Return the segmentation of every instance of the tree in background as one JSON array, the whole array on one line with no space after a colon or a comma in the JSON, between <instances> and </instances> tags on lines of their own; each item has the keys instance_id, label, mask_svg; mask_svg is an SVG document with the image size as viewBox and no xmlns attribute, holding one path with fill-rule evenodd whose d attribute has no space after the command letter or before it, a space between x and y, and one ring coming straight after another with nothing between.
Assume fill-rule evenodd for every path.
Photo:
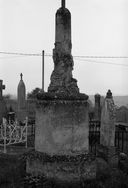
<instances>
[{"instance_id":1,"label":"tree in background","mask_svg":"<svg viewBox=\"0 0 128 188\"><path fill-rule=\"evenodd\" d=\"M38 88L33 89L30 93L27 94L27 99L35 99L38 93L42 92L42 89Z\"/></svg>"}]
</instances>

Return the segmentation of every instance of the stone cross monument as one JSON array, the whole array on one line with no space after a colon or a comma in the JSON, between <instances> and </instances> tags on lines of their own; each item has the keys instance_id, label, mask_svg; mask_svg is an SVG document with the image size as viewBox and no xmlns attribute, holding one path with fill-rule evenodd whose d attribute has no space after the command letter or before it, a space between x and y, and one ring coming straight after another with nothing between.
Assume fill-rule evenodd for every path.
<instances>
[{"instance_id":1,"label":"stone cross monument","mask_svg":"<svg viewBox=\"0 0 128 188\"><path fill-rule=\"evenodd\" d=\"M5 89L5 85L3 85L3 80L0 80L0 124L2 122L2 118L5 117L6 117L7 113L7 109L6 104L3 98L3 90Z\"/></svg>"},{"instance_id":2,"label":"stone cross monument","mask_svg":"<svg viewBox=\"0 0 128 188\"><path fill-rule=\"evenodd\" d=\"M48 89L48 93L41 93L37 96L36 109L36 116L35 139L35 152L39 152L42 156L43 153L56 159L49 166L49 162L44 163L40 161L38 164L34 161L28 161L27 166L27 172L29 173L37 171L39 174L42 173L47 174L46 177L53 177L61 180L65 179L70 180L75 177L79 177L79 164L71 171L72 166L76 166L73 163L69 165L69 162L61 163L57 161L57 157L62 158L68 156L77 159L77 155L83 155L89 152L89 144L88 139L89 135L88 114L88 96L84 94L79 93L79 90L77 86L77 81L73 78L72 73L74 63L73 62L73 58L71 52L72 47L71 38L71 14L67 8L65 8L65 0L62 0L61 7L57 10L56 15L55 44L55 48L53 49L53 53L54 69L51 76L51 82ZM69 169L66 168L69 166ZM72 171L73 173L73 178L72 175ZM47 169L46 171L43 169Z\"/></svg>"},{"instance_id":3,"label":"stone cross monument","mask_svg":"<svg viewBox=\"0 0 128 188\"><path fill-rule=\"evenodd\" d=\"M48 93L42 93L37 96L36 121L35 150L52 154L71 154L77 152L81 152L84 150L88 151L88 101L87 103L88 96L84 94L79 93L79 90L77 86L77 81L72 77L73 63L73 58L71 54L72 45L71 40L71 14L69 10L65 6L65 0L61 0L61 7L57 10L56 15L55 40L55 47L53 51L54 69L51 76L51 82L48 89Z\"/></svg>"},{"instance_id":4,"label":"stone cross monument","mask_svg":"<svg viewBox=\"0 0 128 188\"><path fill-rule=\"evenodd\" d=\"M3 85L3 80L0 80L0 100L3 98L2 93L3 89L5 89L5 85Z\"/></svg>"},{"instance_id":5,"label":"stone cross monument","mask_svg":"<svg viewBox=\"0 0 128 188\"><path fill-rule=\"evenodd\" d=\"M70 11L66 8L65 7L65 0L62 0L61 6L62 7L58 9L56 13L56 19L55 38L55 47L53 50L53 54L54 68L53 72L51 76L51 81L50 85L48 89L48 92L60 93L64 93L68 95L74 95L79 93L79 90L77 86L77 80L73 78L72 73L73 68L74 64L72 55L71 54L72 47L71 36L71 15Z\"/></svg>"},{"instance_id":6,"label":"stone cross monument","mask_svg":"<svg viewBox=\"0 0 128 188\"><path fill-rule=\"evenodd\" d=\"M23 121L25 120L26 116L26 89L23 79L23 75L21 72L20 77L20 81L18 85L17 92L17 98L18 102L17 100L18 104L18 114L17 117L18 115L18 120Z\"/></svg>"},{"instance_id":7,"label":"stone cross monument","mask_svg":"<svg viewBox=\"0 0 128 188\"><path fill-rule=\"evenodd\" d=\"M26 103L25 99L26 101L26 90L25 85L23 81L23 75L21 72L20 77L20 81L18 85L18 91L17 89L18 95L18 110L24 109L26 106L25 102Z\"/></svg>"}]
</instances>

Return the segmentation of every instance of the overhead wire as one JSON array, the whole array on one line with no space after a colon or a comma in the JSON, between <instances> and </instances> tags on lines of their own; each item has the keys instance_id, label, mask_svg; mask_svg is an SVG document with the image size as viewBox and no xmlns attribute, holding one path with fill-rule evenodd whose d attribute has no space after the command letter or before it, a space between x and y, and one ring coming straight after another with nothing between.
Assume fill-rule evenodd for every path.
<instances>
[{"instance_id":1,"label":"overhead wire","mask_svg":"<svg viewBox=\"0 0 128 188\"><path fill-rule=\"evenodd\" d=\"M0 57L0 59L10 59L23 57L22 58L25 56L15 55L16 56L10 55L12 56L6 56Z\"/></svg>"},{"instance_id":2,"label":"overhead wire","mask_svg":"<svg viewBox=\"0 0 128 188\"><path fill-rule=\"evenodd\" d=\"M106 62L102 61L97 61L94 59L128 59L128 56L91 56L93 55L89 56L78 56L74 55L73 58L77 59L79 61L83 61L96 63L100 64L99 63L103 65L103 64L107 64L114 65L124 66L128 67L128 65L119 63ZM0 51L0 54L10 55L16 55L14 56L12 57L15 57L28 56L28 57L35 56L35 57L38 56L42 56L42 54L40 53L26 53L10 52ZM48 57L52 57L52 55L50 54L46 54L43 56ZM0 59L9 58L11 57L13 56L10 56L10 57L0 57ZM91 60L92 59L94 60Z\"/></svg>"},{"instance_id":3,"label":"overhead wire","mask_svg":"<svg viewBox=\"0 0 128 188\"><path fill-rule=\"evenodd\" d=\"M128 59L128 56L95 56L89 55L91 56L86 56L80 55L82 56L77 55L76 57L76 55L72 57L81 58L95 58L93 59L97 58L98 60L98 58L109 59ZM0 51L0 54L4 54L9 55L9 54L12 55L16 55L31 56L42 56L42 54L40 53L24 53L12 52L8 52ZM45 56L53 56L50 54L45 54Z\"/></svg>"},{"instance_id":4,"label":"overhead wire","mask_svg":"<svg viewBox=\"0 0 128 188\"><path fill-rule=\"evenodd\" d=\"M27 56L41 56L41 54L28 53L24 53L10 52L0 52L0 54L12 55L16 55Z\"/></svg>"},{"instance_id":5,"label":"overhead wire","mask_svg":"<svg viewBox=\"0 0 128 188\"><path fill-rule=\"evenodd\" d=\"M102 61L99 61L87 59L77 59L76 57L76 60L81 61L83 61L95 63L105 65L103 64L115 65L120 66L124 66L128 67L128 65L119 63L115 63Z\"/></svg>"}]
</instances>

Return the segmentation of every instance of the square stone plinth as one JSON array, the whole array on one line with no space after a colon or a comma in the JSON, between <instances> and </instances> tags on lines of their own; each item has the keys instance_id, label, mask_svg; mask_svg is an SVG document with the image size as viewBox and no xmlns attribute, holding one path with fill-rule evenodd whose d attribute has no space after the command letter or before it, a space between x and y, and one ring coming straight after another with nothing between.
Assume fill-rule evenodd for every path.
<instances>
[{"instance_id":1,"label":"square stone plinth","mask_svg":"<svg viewBox=\"0 0 128 188\"><path fill-rule=\"evenodd\" d=\"M37 101L36 114L36 119L35 140L35 150L41 152L46 153L51 155L58 154L63 155L61 154L70 155L87 151L88 153L89 144L88 140L89 134L88 112L88 104L87 100L58 100L52 99L54 100L41 100Z\"/></svg>"}]
</instances>

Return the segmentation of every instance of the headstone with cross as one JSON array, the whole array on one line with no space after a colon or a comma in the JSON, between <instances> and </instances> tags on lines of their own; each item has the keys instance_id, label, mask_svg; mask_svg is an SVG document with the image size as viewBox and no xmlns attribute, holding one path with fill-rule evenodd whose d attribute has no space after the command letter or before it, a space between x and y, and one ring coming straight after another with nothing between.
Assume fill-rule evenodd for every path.
<instances>
[{"instance_id":1,"label":"headstone with cross","mask_svg":"<svg viewBox=\"0 0 128 188\"><path fill-rule=\"evenodd\" d=\"M3 89L5 89L5 85L3 85L3 80L0 80L0 124L2 122L2 118L5 117L6 117L7 113L7 109L6 104L3 98Z\"/></svg>"},{"instance_id":2,"label":"headstone with cross","mask_svg":"<svg viewBox=\"0 0 128 188\"><path fill-rule=\"evenodd\" d=\"M0 80L0 100L4 99L3 98L3 94L1 93L3 93L3 89L5 89L5 85L3 85L3 80Z\"/></svg>"},{"instance_id":3,"label":"headstone with cross","mask_svg":"<svg viewBox=\"0 0 128 188\"><path fill-rule=\"evenodd\" d=\"M26 104L27 106L26 101L26 89L23 79L23 75L21 72L20 76L20 80L18 85L17 94L17 106L18 104L17 108L18 110L17 112L17 116L18 120L22 122L23 120L24 122L26 115L27 117L27 108Z\"/></svg>"}]
</instances>

